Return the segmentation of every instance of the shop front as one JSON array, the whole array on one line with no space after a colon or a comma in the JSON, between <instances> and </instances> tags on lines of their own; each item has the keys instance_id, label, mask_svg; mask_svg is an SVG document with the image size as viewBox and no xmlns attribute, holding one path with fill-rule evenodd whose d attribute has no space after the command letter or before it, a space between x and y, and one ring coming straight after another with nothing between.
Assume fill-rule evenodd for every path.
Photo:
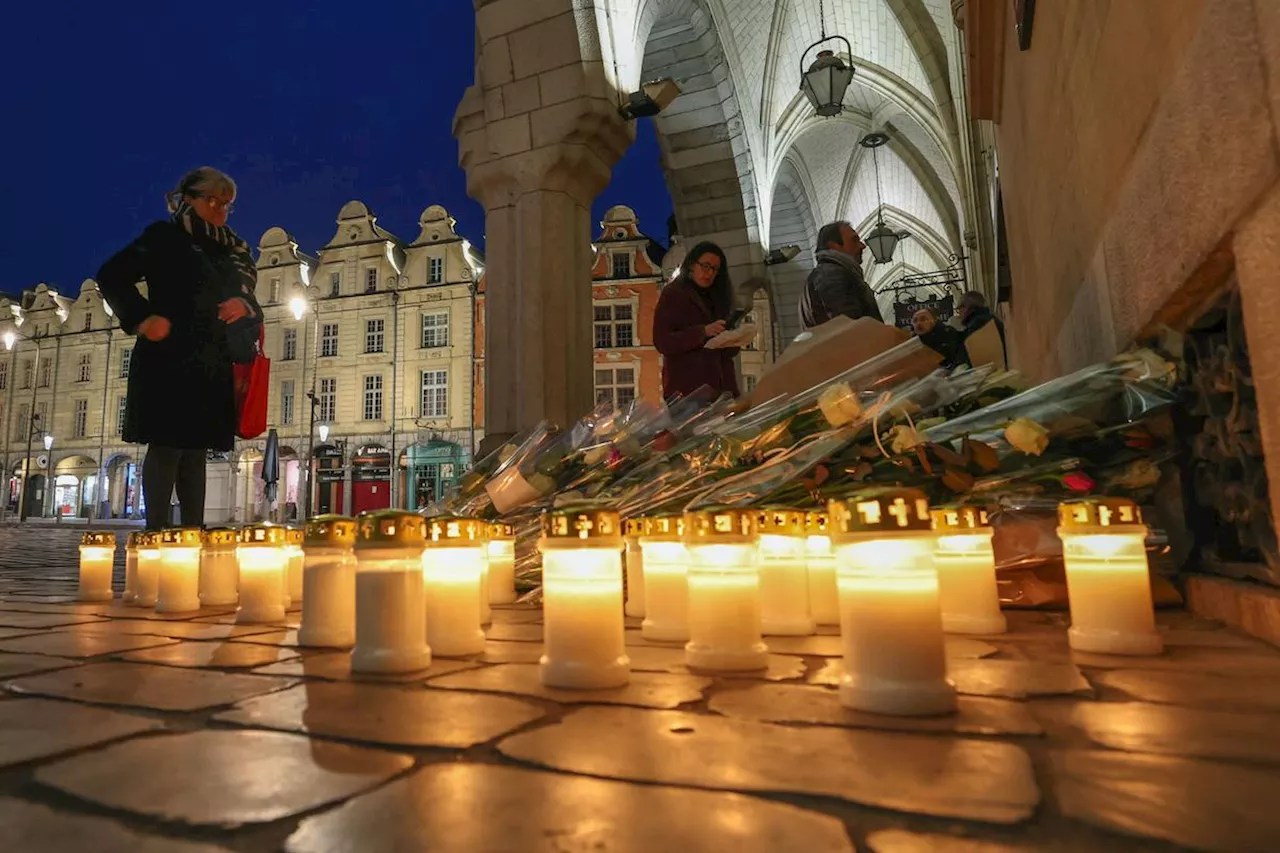
<instances>
[{"instance_id":1,"label":"shop front","mask_svg":"<svg viewBox=\"0 0 1280 853\"><path fill-rule=\"evenodd\" d=\"M456 485L457 479L464 471L466 463L465 452L459 444L442 439L435 439L412 445L402 452L399 459L399 473L404 505L408 508L422 509L451 492Z\"/></svg>"},{"instance_id":2,"label":"shop front","mask_svg":"<svg viewBox=\"0 0 1280 853\"><path fill-rule=\"evenodd\" d=\"M332 444L322 444L315 447L312 452L315 468L315 483L314 514L344 514L345 480L346 473L343 448Z\"/></svg>"},{"instance_id":3,"label":"shop front","mask_svg":"<svg viewBox=\"0 0 1280 853\"><path fill-rule=\"evenodd\" d=\"M361 512L391 508L391 452L382 444L371 444L358 447L352 461L352 512L357 514Z\"/></svg>"}]
</instances>

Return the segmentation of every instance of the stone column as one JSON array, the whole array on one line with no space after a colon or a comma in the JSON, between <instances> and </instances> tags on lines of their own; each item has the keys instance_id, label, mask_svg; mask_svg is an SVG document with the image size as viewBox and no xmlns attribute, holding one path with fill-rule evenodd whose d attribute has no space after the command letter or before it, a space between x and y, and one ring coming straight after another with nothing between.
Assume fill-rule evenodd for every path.
<instances>
[{"instance_id":1,"label":"stone column","mask_svg":"<svg viewBox=\"0 0 1280 853\"><path fill-rule=\"evenodd\" d=\"M593 406L590 205L607 184L612 168L632 141L634 130L618 116L616 94L598 57L584 57L578 33L594 30L594 23L578 20L594 13L566 2L519 6L520 14L486 14L503 2L484 4L478 9L477 83L467 90L455 116L454 131L460 146L460 163L467 173L469 194L486 207L485 436L480 455L520 430L544 419L567 427Z\"/></svg>"}]
</instances>

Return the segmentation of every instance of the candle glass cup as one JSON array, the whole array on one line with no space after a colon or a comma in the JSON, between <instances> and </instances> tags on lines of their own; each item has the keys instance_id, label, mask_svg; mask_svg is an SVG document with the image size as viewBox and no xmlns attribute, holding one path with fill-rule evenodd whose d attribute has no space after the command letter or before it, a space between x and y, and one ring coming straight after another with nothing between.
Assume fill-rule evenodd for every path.
<instances>
[{"instance_id":1,"label":"candle glass cup","mask_svg":"<svg viewBox=\"0 0 1280 853\"><path fill-rule=\"evenodd\" d=\"M834 551L827 529L827 514L823 512L811 512L806 515L806 530L805 553L809 584L810 608L816 625L839 625L840 615Z\"/></svg>"},{"instance_id":2,"label":"candle glass cup","mask_svg":"<svg viewBox=\"0 0 1280 853\"><path fill-rule=\"evenodd\" d=\"M129 534L126 543L126 553L124 587L121 599L122 603L126 605L132 604L136 596L137 578L137 566L139 542L143 532L136 531Z\"/></svg>"},{"instance_id":3,"label":"candle glass cup","mask_svg":"<svg viewBox=\"0 0 1280 853\"><path fill-rule=\"evenodd\" d=\"M624 523L624 588L625 603L624 612L627 617L642 618L646 616L647 602L644 567L644 550L639 541L643 526L643 519L627 519Z\"/></svg>"},{"instance_id":4,"label":"candle glass cup","mask_svg":"<svg viewBox=\"0 0 1280 853\"><path fill-rule=\"evenodd\" d=\"M157 613L181 613L198 611L200 607L199 583L203 530L194 527L169 529L161 532L158 595L155 608Z\"/></svg>"},{"instance_id":5,"label":"candle glass cup","mask_svg":"<svg viewBox=\"0 0 1280 853\"><path fill-rule=\"evenodd\" d=\"M735 510L685 512L684 521L684 541L688 558L688 617L690 638L684 650L687 666L703 670L750 671L766 669L768 663L767 648L762 638L761 619L761 595L757 563L756 518L752 512Z\"/></svg>"},{"instance_id":6,"label":"candle glass cup","mask_svg":"<svg viewBox=\"0 0 1280 853\"><path fill-rule=\"evenodd\" d=\"M236 622L250 624L281 622L285 619L286 609L285 599L287 563L285 528L272 524L256 524L241 528L237 548L238 578L238 606Z\"/></svg>"},{"instance_id":7,"label":"candle glass cup","mask_svg":"<svg viewBox=\"0 0 1280 853\"><path fill-rule=\"evenodd\" d=\"M150 608L155 607L158 597L159 571L160 565L159 532L143 532L139 538L135 591L131 606Z\"/></svg>"},{"instance_id":8,"label":"candle glass cup","mask_svg":"<svg viewBox=\"0 0 1280 853\"><path fill-rule=\"evenodd\" d=\"M504 523L495 523L490 525L489 540L487 545L489 590L489 604L509 604L516 602L517 596L515 585L515 551L516 543L511 525Z\"/></svg>"},{"instance_id":9,"label":"candle glass cup","mask_svg":"<svg viewBox=\"0 0 1280 853\"><path fill-rule=\"evenodd\" d=\"M483 582L488 562L485 524L477 520L453 517L435 517L427 520L425 543L421 565L423 574L426 611L427 641L434 654L444 656L463 656L479 654L484 651L485 636L481 627L482 605L487 606L487 593Z\"/></svg>"},{"instance_id":10,"label":"candle glass cup","mask_svg":"<svg viewBox=\"0 0 1280 853\"><path fill-rule=\"evenodd\" d=\"M762 511L759 518L758 560L762 613L762 631L765 636L805 636L815 633L815 623L810 606L810 593L807 563L805 519L804 513L793 510L775 509Z\"/></svg>"},{"instance_id":11,"label":"candle glass cup","mask_svg":"<svg viewBox=\"0 0 1280 853\"><path fill-rule=\"evenodd\" d=\"M115 547L116 542L114 532L85 532L81 537L77 597L81 601L108 601L113 598L112 581Z\"/></svg>"},{"instance_id":12,"label":"candle glass cup","mask_svg":"<svg viewBox=\"0 0 1280 853\"><path fill-rule=\"evenodd\" d=\"M202 607L213 607L232 606L238 604L239 569L237 555L237 532L229 528L215 528L205 531L204 542L200 564L198 597Z\"/></svg>"},{"instance_id":13,"label":"candle glass cup","mask_svg":"<svg viewBox=\"0 0 1280 853\"><path fill-rule=\"evenodd\" d=\"M683 540L683 517L678 516L654 516L641 519L643 533L639 540L645 574L644 593L644 619L641 628L643 638L656 641L686 643L689 639L689 617L688 556Z\"/></svg>"},{"instance_id":14,"label":"candle glass cup","mask_svg":"<svg viewBox=\"0 0 1280 853\"><path fill-rule=\"evenodd\" d=\"M351 659L353 672L396 673L422 670L431 665L431 650L427 643L422 554L424 535L424 519L414 513L390 510L363 514L357 518L356 546L356 637Z\"/></svg>"},{"instance_id":15,"label":"candle glass cup","mask_svg":"<svg viewBox=\"0 0 1280 853\"><path fill-rule=\"evenodd\" d=\"M286 570L286 607L296 606L304 600L304 586L303 577L305 568L304 537L304 530L288 528L286 532L286 551L288 559Z\"/></svg>"},{"instance_id":16,"label":"candle glass cup","mask_svg":"<svg viewBox=\"0 0 1280 853\"><path fill-rule=\"evenodd\" d=\"M989 525L986 511L977 507L957 507L953 508L937 508L932 511L934 529L937 536L935 559L938 576L944 632L962 634L1000 634L1007 630L1007 621L1001 612L996 580L994 551L992 546L993 530Z\"/></svg>"},{"instance_id":17,"label":"candle glass cup","mask_svg":"<svg viewBox=\"0 0 1280 853\"><path fill-rule=\"evenodd\" d=\"M300 646L348 649L355 644L356 610L356 561L354 550L356 523L354 518L332 515L321 515L307 522L304 534L303 604L298 640Z\"/></svg>"}]
</instances>

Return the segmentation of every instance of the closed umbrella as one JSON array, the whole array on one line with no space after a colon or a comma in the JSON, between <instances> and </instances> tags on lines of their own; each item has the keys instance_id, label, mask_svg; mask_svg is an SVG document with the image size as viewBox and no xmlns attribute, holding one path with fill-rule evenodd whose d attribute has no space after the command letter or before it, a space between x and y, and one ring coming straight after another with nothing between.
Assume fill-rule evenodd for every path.
<instances>
[{"instance_id":1,"label":"closed umbrella","mask_svg":"<svg viewBox=\"0 0 1280 853\"><path fill-rule=\"evenodd\" d=\"M279 441L277 432L274 428L269 430L264 451L261 476L265 486L264 493L268 510L276 503L280 461L279 456Z\"/></svg>"}]
</instances>

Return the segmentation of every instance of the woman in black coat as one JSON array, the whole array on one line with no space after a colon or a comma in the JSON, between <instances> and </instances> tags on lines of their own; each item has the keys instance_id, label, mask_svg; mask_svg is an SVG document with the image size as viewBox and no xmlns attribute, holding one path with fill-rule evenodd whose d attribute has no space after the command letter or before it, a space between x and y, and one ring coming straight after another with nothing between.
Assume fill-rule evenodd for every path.
<instances>
[{"instance_id":1,"label":"woman in black coat","mask_svg":"<svg viewBox=\"0 0 1280 853\"><path fill-rule=\"evenodd\" d=\"M662 374L664 399L691 395L705 388L715 397L727 392L736 398L739 392L734 359L740 349L735 347L707 349L705 343L725 330L732 308L732 292L724 253L715 243L701 242L689 250L674 280L663 288L655 311L653 336L655 347L664 357Z\"/></svg>"},{"instance_id":2,"label":"woman in black coat","mask_svg":"<svg viewBox=\"0 0 1280 853\"><path fill-rule=\"evenodd\" d=\"M248 246L226 224L237 191L233 180L218 170L206 166L187 174L168 198L171 218L153 223L139 237L107 261L96 275L99 288L127 333L138 335L130 365L123 440L147 445L142 477L148 530L169 527L170 498L176 486L182 526L202 526L204 513L206 452L232 450L237 421L232 364L251 361L263 319L255 298L256 268ZM145 279L145 297L138 283Z\"/></svg>"}]
</instances>

